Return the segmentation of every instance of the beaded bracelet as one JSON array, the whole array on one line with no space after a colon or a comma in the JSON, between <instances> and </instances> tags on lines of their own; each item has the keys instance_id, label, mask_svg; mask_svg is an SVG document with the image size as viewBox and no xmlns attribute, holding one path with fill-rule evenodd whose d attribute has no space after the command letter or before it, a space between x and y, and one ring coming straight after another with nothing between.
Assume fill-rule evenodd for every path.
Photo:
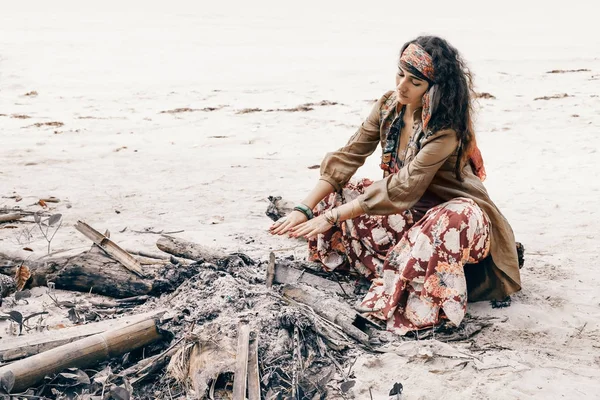
<instances>
[{"instance_id":1,"label":"beaded bracelet","mask_svg":"<svg viewBox=\"0 0 600 400\"><path fill-rule=\"evenodd\" d=\"M301 212L306 216L308 220L312 219L314 216L314 215L311 209L307 206L302 203L294 207L295 208L293 209Z\"/></svg>"}]
</instances>

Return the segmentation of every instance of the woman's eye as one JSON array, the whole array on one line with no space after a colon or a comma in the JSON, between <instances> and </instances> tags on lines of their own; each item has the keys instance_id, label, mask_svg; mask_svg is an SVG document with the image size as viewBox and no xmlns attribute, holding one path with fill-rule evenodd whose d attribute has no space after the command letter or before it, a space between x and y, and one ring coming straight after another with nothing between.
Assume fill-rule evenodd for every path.
<instances>
[{"instance_id":1,"label":"woman's eye","mask_svg":"<svg viewBox=\"0 0 600 400\"><path fill-rule=\"evenodd\" d=\"M416 87L420 86L422 84L413 81L412 84Z\"/></svg>"}]
</instances>

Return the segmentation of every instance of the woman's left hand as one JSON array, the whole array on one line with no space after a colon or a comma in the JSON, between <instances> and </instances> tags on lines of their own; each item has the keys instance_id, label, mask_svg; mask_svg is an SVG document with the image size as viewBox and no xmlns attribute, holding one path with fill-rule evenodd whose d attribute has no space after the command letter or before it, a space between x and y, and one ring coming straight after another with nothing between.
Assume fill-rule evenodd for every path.
<instances>
[{"instance_id":1,"label":"woman's left hand","mask_svg":"<svg viewBox=\"0 0 600 400\"><path fill-rule=\"evenodd\" d=\"M294 227L290 231L290 237L298 237L303 236L308 239L312 239L318 234L323 233L330 229L332 226L325 218L323 214L319 216L305 222Z\"/></svg>"}]
</instances>

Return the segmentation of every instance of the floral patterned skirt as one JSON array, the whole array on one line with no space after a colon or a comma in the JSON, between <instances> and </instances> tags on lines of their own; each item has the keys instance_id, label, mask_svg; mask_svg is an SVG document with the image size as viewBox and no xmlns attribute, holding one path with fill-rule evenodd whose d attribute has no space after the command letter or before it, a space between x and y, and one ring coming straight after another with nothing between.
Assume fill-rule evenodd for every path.
<instances>
[{"instance_id":1,"label":"floral patterned skirt","mask_svg":"<svg viewBox=\"0 0 600 400\"><path fill-rule=\"evenodd\" d=\"M371 286L360 307L368 310L371 317L387 321L387 329L401 335L411 331L438 325L444 318L458 326L466 314L467 290L463 267L466 263L477 263L488 255L490 244L490 224L488 218L475 202L466 198L456 198L431 208L419 221L413 221L413 213L409 210L401 214L383 216L365 215L346 221L309 241L309 260L321 262L326 270L349 271L354 270L371 280ZM340 193L333 193L316 206L315 215L353 200L361 194L372 182L367 179L354 184L349 182Z\"/></svg>"}]
</instances>

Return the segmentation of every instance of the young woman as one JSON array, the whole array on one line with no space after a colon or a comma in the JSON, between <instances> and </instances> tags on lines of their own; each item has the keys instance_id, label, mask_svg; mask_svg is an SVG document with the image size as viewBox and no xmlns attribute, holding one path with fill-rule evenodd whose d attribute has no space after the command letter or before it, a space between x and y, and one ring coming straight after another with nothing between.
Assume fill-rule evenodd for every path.
<instances>
[{"instance_id":1,"label":"young woman","mask_svg":"<svg viewBox=\"0 0 600 400\"><path fill-rule=\"evenodd\" d=\"M439 37L422 36L405 44L401 49L395 90L387 93L376 103L370 115L344 147L326 155L321 165L321 177L316 186L284 221L275 223L271 228L272 234L308 237L310 259L321 262L326 270L342 270L355 269L373 282L360 307L372 317L387 321L387 329L400 334L437 325L444 319L458 326L465 315L467 300L503 299L520 289L519 265L513 232L508 222L490 199L482 182L486 176L483 161L476 143L471 116L472 83L470 74L456 49ZM384 178L378 181L363 180L357 183L348 183L355 172L376 149L378 143L383 148L381 163Z\"/></svg>"}]
</instances>

